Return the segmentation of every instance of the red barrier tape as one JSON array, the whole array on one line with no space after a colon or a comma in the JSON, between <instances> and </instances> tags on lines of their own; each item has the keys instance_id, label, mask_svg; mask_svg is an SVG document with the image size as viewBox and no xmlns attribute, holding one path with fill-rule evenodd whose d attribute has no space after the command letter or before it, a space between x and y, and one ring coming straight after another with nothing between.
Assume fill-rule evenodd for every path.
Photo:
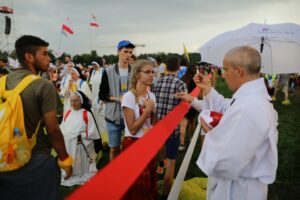
<instances>
[{"instance_id":1,"label":"red barrier tape","mask_svg":"<svg viewBox=\"0 0 300 200\"><path fill-rule=\"evenodd\" d=\"M160 121L140 139L123 152L105 167L89 181L70 195L67 199L70 200L95 199L99 199L120 200L147 165L160 149L189 109L191 105L186 102L182 102L173 109L173 110ZM191 93L192 96L198 96L200 90L197 86Z\"/></svg>"}]
</instances>

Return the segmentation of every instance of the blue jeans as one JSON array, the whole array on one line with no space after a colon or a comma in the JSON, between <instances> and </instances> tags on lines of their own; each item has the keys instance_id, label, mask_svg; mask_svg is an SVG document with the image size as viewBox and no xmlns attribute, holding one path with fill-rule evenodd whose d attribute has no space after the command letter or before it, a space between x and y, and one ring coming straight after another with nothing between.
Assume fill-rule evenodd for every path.
<instances>
[{"instance_id":1,"label":"blue jeans","mask_svg":"<svg viewBox=\"0 0 300 200\"><path fill-rule=\"evenodd\" d=\"M119 125L111 122L107 121L106 122L108 133L108 141L109 147L113 148L121 145L121 140L122 132L125 128L124 121L124 119L120 119L120 123Z\"/></svg>"}]
</instances>

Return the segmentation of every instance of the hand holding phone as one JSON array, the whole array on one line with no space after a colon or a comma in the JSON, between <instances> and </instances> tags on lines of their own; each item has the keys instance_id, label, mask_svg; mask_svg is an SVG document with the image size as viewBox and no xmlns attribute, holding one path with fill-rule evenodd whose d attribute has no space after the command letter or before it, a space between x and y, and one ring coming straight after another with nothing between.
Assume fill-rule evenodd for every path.
<instances>
[{"instance_id":1,"label":"hand holding phone","mask_svg":"<svg viewBox=\"0 0 300 200\"><path fill-rule=\"evenodd\" d=\"M201 73L200 72L198 68L197 71L193 79L197 87L201 88L203 90L203 94L206 95L210 92L211 84L211 74L209 74L206 76Z\"/></svg>"}]
</instances>

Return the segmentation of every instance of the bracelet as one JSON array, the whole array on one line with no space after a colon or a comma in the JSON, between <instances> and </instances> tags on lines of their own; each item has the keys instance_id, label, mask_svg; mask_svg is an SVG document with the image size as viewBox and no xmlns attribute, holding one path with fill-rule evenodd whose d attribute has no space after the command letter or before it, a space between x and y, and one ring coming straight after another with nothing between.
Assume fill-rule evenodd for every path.
<instances>
[{"instance_id":1,"label":"bracelet","mask_svg":"<svg viewBox=\"0 0 300 200\"><path fill-rule=\"evenodd\" d=\"M73 162L73 160L71 156L69 154L68 157L62 161L63 160L58 159L58 166L62 169L66 170L70 168L72 166Z\"/></svg>"},{"instance_id":2,"label":"bracelet","mask_svg":"<svg viewBox=\"0 0 300 200\"><path fill-rule=\"evenodd\" d=\"M120 103L120 98L116 98L116 102L119 103Z\"/></svg>"}]
</instances>

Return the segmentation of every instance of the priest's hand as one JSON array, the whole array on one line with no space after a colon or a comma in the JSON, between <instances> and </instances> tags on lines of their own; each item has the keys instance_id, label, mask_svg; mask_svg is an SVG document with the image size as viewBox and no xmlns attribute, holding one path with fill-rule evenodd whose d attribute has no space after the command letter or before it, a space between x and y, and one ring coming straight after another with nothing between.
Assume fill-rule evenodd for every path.
<instances>
[{"instance_id":1,"label":"priest's hand","mask_svg":"<svg viewBox=\"0 0 300 200\"><path fill-rule=\"evenodd\" d=\"M210 92L211 86L211 82L210 77L211 76L207 75L206 76L200 73L199 73L195 74L195 75L193 79L197 87L201 88L203 91L204 96L205 96Z\"/></svg>"},{"instance_id":2,"label":"priest's hand","mask_svg":"<svg viewBox=\"0 0 300 200\"><path fill-rule=\"evenodd\" d=\"M175 98L176 97L183 100L189 102L187 103L191 103L193 101L194 97L186 92L179 92L175 94Z\"/></svg>"},{"instance_id":3,"label":"priest's hand","mask_svg":"<svg viewBox=\"0 0 300 200\"><path fill-rule=\"evenodd\" d=\"M212 128L206 123L202 117L200 117L200 122L203 129L205 133L209 132Z\"/></svg>"}]
</instances>

